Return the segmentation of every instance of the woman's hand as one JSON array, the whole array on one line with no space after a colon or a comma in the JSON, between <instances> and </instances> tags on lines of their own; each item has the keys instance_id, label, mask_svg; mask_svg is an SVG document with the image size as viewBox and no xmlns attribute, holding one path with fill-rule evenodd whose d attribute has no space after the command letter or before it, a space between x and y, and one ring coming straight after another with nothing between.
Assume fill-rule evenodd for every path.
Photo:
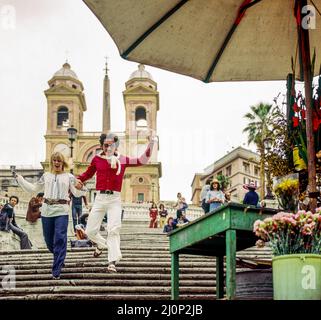
<instances>
[{"instance_id":1,"label":"woman's hand","mask_svg":"<svg viewBox=\"0 0 321 320\"><path fill-rule=\"evenodd\" d=\"M152 133L148 136L148 141L151 142L155 143L158 142L158 137Z\"/></svg>"},{"instance_id":2,"label":"woman's hand","mask_svg":"<svg viewBox=\"0 0 321 320\"><path fill-rule=\"evenodd\" d=\"M76 179L75 186L76 189L81 190L82 189L84 185L82 181L78 179Z\"/></svg>"}]
</instances>

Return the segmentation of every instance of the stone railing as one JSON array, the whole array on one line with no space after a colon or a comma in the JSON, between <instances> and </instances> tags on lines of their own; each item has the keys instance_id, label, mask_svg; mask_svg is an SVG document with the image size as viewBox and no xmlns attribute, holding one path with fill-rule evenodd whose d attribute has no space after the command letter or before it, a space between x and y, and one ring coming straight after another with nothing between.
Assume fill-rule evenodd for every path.
<instances>
[{"instance_id":1,"label":"stone railing","mask_svg":"<svg viewBox=\"0 0 321 320\"><path fill-rule=\"evenodd\" d=\"M123 205L124 213L124 220L135 221L149 221L149 209L151 205L143 203L143 204L128 203L124 203ZM202 208L196 207L192 206L194 207L189 207L186 211L186 215L189 220L194 220L204 214ZM176 209L169 206L165 207L168 212L169 216L176 217Z\"/></svg>"}]
</instances>

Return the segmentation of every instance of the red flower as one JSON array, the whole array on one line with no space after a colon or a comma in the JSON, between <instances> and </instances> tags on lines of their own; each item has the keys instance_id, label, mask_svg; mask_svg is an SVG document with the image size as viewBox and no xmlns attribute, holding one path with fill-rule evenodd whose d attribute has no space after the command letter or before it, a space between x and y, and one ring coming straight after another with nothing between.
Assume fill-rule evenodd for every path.
<instances>
[{"instance_id":1,"label":"red flower","mask_svg":"<svg viewBox=\"0 0 321 320\"><path fill-rule=\"evenodd\" d=\"M304 109L301 110L301 115L302 119L306 119L306 110Z\"/></svg>"},{"instance_id":2,"label":"red flower","mask_svg":"<svg viewBox=\"0 0 321 320\"><path fill-rule=\"evenodd\" d=\"M317 131L320 123L320 121L316 112L314 110L313 113L313 120L312 118L313 122L313 130L316 131Z\"/></svg>"},{"instance_id":3,"label":"red flower","mask_svg":"<svg viewBox=\"0 0 321 320\"><path fill-rule=\"evenodd\" d=\"M296 102L293 104L293 108L294 112L299 112L300 109Z\"/></svg>"},{"instance_id":4,"label":"red flower","mask_svg":"<svg viewBox=\"0 0 321 320\"><path fill-rule=\"evenodd\" d=\"M299 124L299 118L294 116L292 118L293 123L293 127L297 127Z\"/></svg>"}]
</instances>

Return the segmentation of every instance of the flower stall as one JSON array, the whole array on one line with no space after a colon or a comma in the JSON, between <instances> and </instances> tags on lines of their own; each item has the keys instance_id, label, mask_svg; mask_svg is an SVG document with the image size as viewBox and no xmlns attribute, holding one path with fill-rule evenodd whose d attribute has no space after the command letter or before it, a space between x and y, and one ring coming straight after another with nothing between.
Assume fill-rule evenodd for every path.
<instances>
[{"instance_id":1,"label":"flower stall","mask_svg":"<svg viewBox=\"0 0 321 320\"><path fill-rule=\"evenodd\" d=\"M285 178L287 175L297 173L299 182L299 191L295 190L295 195L297 199L295 204L293 198L291 199L277 195L280 209L294 211L293 206L298 202L298 208L313 211L316 207L321 205L321 199L320 195L321 185L321 76L313 81L311 94L312 102L312 115L314 146L314 150L315 158L313 159L314 167L309 169L315 172L316 180L309 181L308 164L307 140L306 131L306 100L300 89L300 84L296 85L294 74L289 74L287 80L287 92L282 101L282 95L279 94L274 100L275 105L270 114L268 120L269 135L268 136L271 143L268 151L265 156L265 160L267 171L267 176L273 177L277 179ZM286 110L282 107L286 104ZM313 158L312 154L309 158ZM285 202L293 202L288 204Z\"/></svg>"}]
</instances>

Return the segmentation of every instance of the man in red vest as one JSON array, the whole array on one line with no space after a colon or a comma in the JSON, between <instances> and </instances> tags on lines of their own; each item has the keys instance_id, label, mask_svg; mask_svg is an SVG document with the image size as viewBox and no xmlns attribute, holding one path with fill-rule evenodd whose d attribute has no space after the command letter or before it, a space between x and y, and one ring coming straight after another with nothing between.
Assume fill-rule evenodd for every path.
<instances>
[{"instance_id":1,"label":"man in red vest","mask_svg":"<svg viewBox=\"0 0 321 320\"><path fill-rule=\"evenodd\" d=\"M107 270L111 272L117 272L115 265L121 258L120 241L121 215L122 211L121 204L121 192L123 177L127 167L140 166L147 163L151 155L154 144L157 140L157 136L150 136L148 145L143 155L139 158L131 158L121 155L117 151L119 144L119 139L114 133L100 135L100 143L103 151L92 159L91 163L85 172L78 177L81 182L85 182L91 178L96 174L96 190L99 191L96 197L87 222L86 233L89 239L97 245L94 255L97 258L102 252L103 248L108 248L108 266ZM100 226L107 211L108 216L107 233L107 241L99 234ZM78 183L80 188L82 183Z\"/></svg>"}]
</instances>

